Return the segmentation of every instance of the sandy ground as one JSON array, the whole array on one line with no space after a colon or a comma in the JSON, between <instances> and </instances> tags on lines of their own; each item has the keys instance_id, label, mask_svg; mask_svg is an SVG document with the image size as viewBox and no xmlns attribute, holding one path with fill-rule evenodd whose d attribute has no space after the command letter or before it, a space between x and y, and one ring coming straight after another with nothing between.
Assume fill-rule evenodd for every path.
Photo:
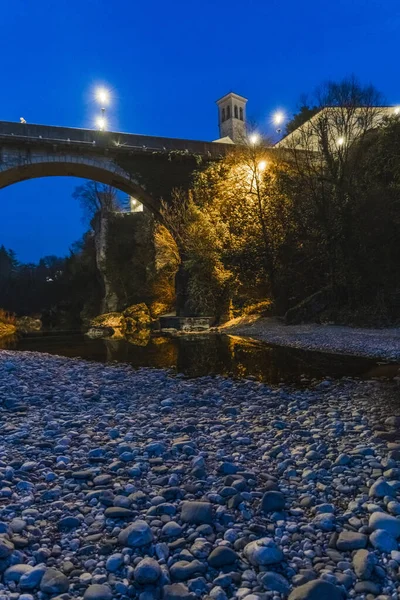
<instances>
[{"instance_id":1,"label":"sandy ground","mask_svg":"<svg viewBox=\"0 0 400 600\"><path fill-rule=\"evenodd\" d=\"M357 328L342 326L310 324L292 325L287 325L277 320L270 318L260 318L256 316L247 316L230 321L218 329L223 333L245 336L282 346L288 346L300 349L349 354L395 361L400 361L400 328L375 329Z\"/></svg>"}]
</instances>

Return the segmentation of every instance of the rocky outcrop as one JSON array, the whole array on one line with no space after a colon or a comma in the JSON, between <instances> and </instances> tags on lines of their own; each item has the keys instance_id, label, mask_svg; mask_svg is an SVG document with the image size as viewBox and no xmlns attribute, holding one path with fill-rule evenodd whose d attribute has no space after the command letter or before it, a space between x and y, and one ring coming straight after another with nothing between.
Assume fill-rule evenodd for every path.
<instances>
[{"instance_id":1,"label":"rocky outcrop","mask_svg":"<svg viewBox=\"0 0 400 600\"><path fill-rule=\"evenodd\" d=\"M119 338L125 336L135 338L137 345L147 345L150 333L151 317L149 309L144 303L129 306L123 313L115 312L105 313L90 320L90 326L87 335L92 338L108 338L106 337Z\"/></svg>"},{"instance_id":2,"label":"rocky outcrop","mask_svg":"<svg viewBox=\"0 0 400 600\"><path fill-rule=\"evenodd\" d=\"M42 322L40 319L27 316L23 316L16 319L16 329L22 333L28 333L37 332L42 329Z\"/></svg>"},{"instance_id":3,"label":"rocky outcrop","mask_svg":"<svg viewBox=\"0 0 400 600\"><path fill-rule=\"evenodd\" d=\"M120 329L124 331L126 326L125 319L123 314L118 312L110 312L99 315L95 318L91 319L90 324L91 327L100 327L105 328Z\"/></svg>"},{"instance_id":4,"label":"rocky outcrop","mask_svg":"<svg viewBox=\"0 0 400 600\"><path fill-rule=\"evenodd\" d=\"M0 321L0 338L14 334L16 330L16 328L14 325L10 324L6 324Z\"/></svg>"},{"instance_id":5,"label":"rocky outcrop","mask_svg":"<svg viewBox=\"0 0 400 600\"><path fill-rule=\"evenodd\" d=\"M125 319L126 327L126 333L131 334L136 332L142 329L145 329L149 327L151 323L151 317L150 312L146 304L140 303L131 306L124 310L123 315Z\"/></svg>"}]
</instances>

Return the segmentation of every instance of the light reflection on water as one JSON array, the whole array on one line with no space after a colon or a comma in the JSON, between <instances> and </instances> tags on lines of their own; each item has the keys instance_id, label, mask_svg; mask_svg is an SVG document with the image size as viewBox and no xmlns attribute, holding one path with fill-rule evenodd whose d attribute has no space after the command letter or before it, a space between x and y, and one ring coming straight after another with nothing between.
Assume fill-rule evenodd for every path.
<instances>
[{"instance_id":1,"label":"light reflection on water","mask_svg":"<svg viewBox=\"0 0 400 600\"><path fill-rule=\"evenodd\" d=\"M282 382L297 384L306 379L331 377L338 378L343 376L364 378L379 377L393 377L398 373L399 365L380 365L371 359L322 353L272 346L252 340L232 336L209 334L197 334L174 337L153 336L146 331L135 337L118 339L103 339L91 340L81 333L42 333L0 339L0 348L24 351L36 351L103 362L115 361L129 363L134 367L169 368L192 377L213 374L229 375L238 378L253 377L260 381L274 384Z\"/></svg>"}]
</instances>

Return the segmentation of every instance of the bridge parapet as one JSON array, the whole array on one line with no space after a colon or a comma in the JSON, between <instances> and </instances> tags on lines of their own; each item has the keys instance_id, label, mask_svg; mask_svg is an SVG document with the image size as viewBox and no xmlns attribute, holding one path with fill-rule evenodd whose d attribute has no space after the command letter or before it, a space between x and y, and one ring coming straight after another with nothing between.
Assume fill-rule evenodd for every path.
<instances>
[{"instance_id":1,"label":"bridge parapet","mask_svg":"<svg viewBox=\"0 0 400 600\"><path fill-rule=\"evenodd\" d=\"M205 157L216 158L223 156L232 149L232 145L211 142L152 136L125 133L63 127L0 121L0 143L35 145L43 145L52 144L72 146L82 146L95 149L129 152L182 152L200 155Z\"/></svg>"}]
</instances>

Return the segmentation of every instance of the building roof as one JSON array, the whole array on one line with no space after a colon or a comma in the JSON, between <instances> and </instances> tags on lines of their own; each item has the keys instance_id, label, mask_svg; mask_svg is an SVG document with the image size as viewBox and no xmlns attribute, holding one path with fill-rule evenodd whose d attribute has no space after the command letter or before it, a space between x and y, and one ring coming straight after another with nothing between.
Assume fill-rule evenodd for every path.
<instances>
[{"instance_id":1,"label":"building roof","mask_svg":"<svg viewBox=\"0 0 400 600\"><path fill-rule=\"evenodd\" d=\"M233 92L228 92L230 93L226 94L215 102L218 104L220 104L221 103L229 97L232 96L239 100L246 102L248 101L248 99L240 95Z\"/></svg>"}]
</instances>

